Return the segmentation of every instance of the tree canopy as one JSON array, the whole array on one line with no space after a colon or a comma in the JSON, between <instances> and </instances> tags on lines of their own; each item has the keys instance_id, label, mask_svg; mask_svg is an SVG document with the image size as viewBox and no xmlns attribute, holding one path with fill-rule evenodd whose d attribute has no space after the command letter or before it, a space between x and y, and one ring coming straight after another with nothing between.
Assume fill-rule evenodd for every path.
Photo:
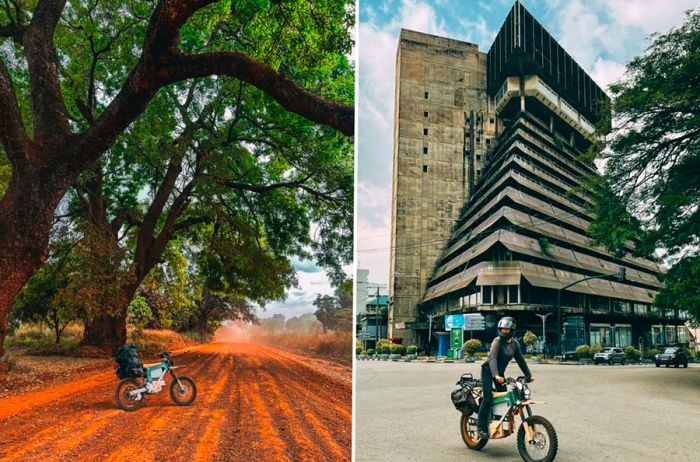
<instances>
[{"instance_id":1,"label":"tree canopy","mask_svg":"<svg viewBox=\"0 0 700 462\"><path fill-rule=\"evenodd\" d=\"M258 302L280 298L293 279L289 255L312 255L334 275L349 255L352 191L352 145L343 135L354 134L354 72L347 58L353 45L354 3L344 0L281 1L191 0L129 1L63 0L7 1L0 4L0 192L0 349L6 330L6 316L14 297L48 257L50 234L56 220L69 221L69 238L78 252L95 244L110 264L87 276L100 276L79 286L69 281L66 296L89 292L93 302L108 294L118 307L105 307L123 318L136 287L148 281L150 296L166 294L152 287L159 279L149 275L162 263L171 244L193 264L185 272L201 281L200 304L239 306L238 300L249 297ZM120 294L95 280L120 281ZM89 305L82 312L91 320L94 312ZM107 275L111 270L123 276L113 280ZM104 324L102 335L114 327ZM78 280L82 272L76 271L71 280Z\"/></svg>"},{"instance_id":2,"label":"tree canopy","mask_svg":"<svg viewBox=\"0 0 700 462\"><path fill-rule=\"evenodd\" d=\"M700 295L700 264L697 257L700 252L700 10L687 12L685 23L665 34L652 36L650 44L644 54L635 58L628 64L624 80L610 86L612 97L612 129L598 158L604 166L605 176L595 183L597 218L591 229L595 239L618 253L634 238L636 254L646 256L661 248L668 262L675 265L665 277L666 287L657 298L656 303L690 311L700 320L700 305L694 302Z\"/></svg>"}]
</instances>

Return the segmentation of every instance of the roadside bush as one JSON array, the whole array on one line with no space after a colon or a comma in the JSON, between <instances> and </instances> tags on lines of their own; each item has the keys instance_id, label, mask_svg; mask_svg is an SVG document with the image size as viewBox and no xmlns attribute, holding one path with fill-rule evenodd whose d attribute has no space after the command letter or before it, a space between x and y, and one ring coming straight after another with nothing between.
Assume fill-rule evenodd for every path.
<instances>
[{"instance_id":1,"label":"roadside bush","mask_svg":"<svg viewBox=\"0 0 700 462\"><path fill-rule=\"evenodd\" d=\"M363 350L362 351L362 347L358 347L360 346L356 347L356 351L355 349L357 355L361 354Z\"/></svg>"},{"instance_id":2,"label":"roadside bush","mask_svg":"<svg viewBox=\"0 0 700 462\"><path fill-rule=\"evenodd\" d=\"M648 350L647 357L652 358L652 359L659 353L658 349L654 348L652 348Z\"/></svg>"},{"instance_id":3,"label":"roadside bush","mask_svg":"<svg viewBox=\"0 0 700 462\"><path fill-rule=\"evenodd\" d=\"M591 347L588 345L578 345L575 350L577 355L579 359L589 358L592 356L591 351Z\"/></svg>"},{"instance_id":4,"label":"roadside bush","mask_svg":"<svg viewBox=\"0 0 700 462\"><path fill-rule=\"evenodd\" d=\"M381 339L377 341L376 349L379 354L390 354L391 352L391 348L393 344L390 340L385 339Z\"/></svg>"},{"instance_id":5,"label":"roadside bush","mask_svg":"<svg viewBox=\"0 0 700 462\"><path fill-rule=\"evenodd\" d=\"M478 351L482 349L482 344L480 340L476 339L470 339L465 342L463 346L464 352L470 355L473 355Z\"/></svg>"},{"instance_id":6,"label":"roadside bush","mask_svg":"<svg viewBox=\"0 0 700 462\"><path fill-rule=\"evenodd\" d=\"M632 346L628 346L624 348L624 350L628 359L633 360L639 360L641 356L641 351L636 349Z\"/></svg>"},{"instance_id":7,"label":"roadside bush","mask_svg":"<svg viewBox=\"0 0 700 462\"><path fill-rule=\"evenodd\" d=\"M596 355L594 354L598 353L602 350L602 346L598 344L595 344L590 347L590 352L591 356Z\"/></svg>"},{"instance_id":8,"label":"roadside bush","mask_svg":"<svg viewBox=\"0 0 700 462\"><path fill-rule=\"evenodd\" d=\"M375 350L370 348L366 350L366 354L369 356L374 356L375 352Z\"/></svg>"},{"instance_id":9,"label":"roadside bush","mask_svg":"<svg viewBox=\"0 0 700 462\"><path fill-rule=\"evenodd\" d=\"M413 345L409 345L407 348L407 354L411 355L417 353L417 346Z\"/></svg>"},{"instance_id":10,"label":"roadside bush","mask_svg":"<svg viewBox=\"0 0 700 462\"><path fill-rule=\"evenodd\" d=\"M397 354L401 355L405 353L405 347L402 345L398 344L394 344L390 346L390 353L393 354Z\"/></svg>"},{"instance_id":11,"label":"roadside bush","mask_svg":"<svg viewBox=\"0 0 700 462\"><path fill-rule=\"evenodd\" d=\"M359 354L362 356L366 356L367 355L367 351L365 350L361 350Z\"/></svg>"}]
</instances>

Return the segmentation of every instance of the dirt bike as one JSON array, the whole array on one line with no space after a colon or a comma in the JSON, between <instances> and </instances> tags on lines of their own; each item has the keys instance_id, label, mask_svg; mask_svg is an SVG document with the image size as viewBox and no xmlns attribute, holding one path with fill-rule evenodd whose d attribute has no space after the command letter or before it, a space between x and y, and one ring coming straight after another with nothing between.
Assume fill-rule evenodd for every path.
<instances>
[{"instance_id":1,"label":"dirt bike","mask_svg":"<svg viewBox=\"0 0 700 462\"><path fill-rule=\"evenodd\" d=\"M169 372L173 380L170 385L170 396L177 405L184 406L190 405L194 401L197 392L195 382L188 376L177 376L173 370L182 366L175 366L169 352L165 352L158 355L163 360L159 363L143 365L144 376L141 382L138 378L125 378L118 383L115 393L117 405L122 409L126 411L136 410L146 404L145 395L159 393L166 384L164 378L166 373Z\"/></svg>"},{"instance_id":2,"label":"dirt bike","mask_svg":"<svg viewBox=\"0 0 700 462\"><path fill-rule=\"evenodd\" d=\"M557 436L553 425L542 416L532 415L530 404L544 404L544 402L533 401L525 377L507 378L505 384L512 384L512 390L503 392L493 392L493 405L490 413L488 433L490 439L500 439L510 436L516 429L515 417L519 416L522 422L517 431L517 445L520 456L527 462L550 462L555 459L558 448ZM489 440L480 438L477 429L477 415L482 396L482 380L474 379L472 374L463 374L457 384L462 387L452 392L452 399L455 407L462 412L460 428L463 441L470 450L481 450Z\"/></svg>"}]
</instances>

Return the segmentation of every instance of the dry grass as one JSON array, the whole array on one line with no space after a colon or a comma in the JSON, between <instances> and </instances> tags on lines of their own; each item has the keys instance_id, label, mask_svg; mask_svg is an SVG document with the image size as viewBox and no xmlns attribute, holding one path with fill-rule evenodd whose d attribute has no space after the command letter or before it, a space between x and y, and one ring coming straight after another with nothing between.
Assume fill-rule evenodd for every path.
<instances>
[{"instance_id":1,"label":"dry grass","mask_svg":"<svg viewBox=\"0 0 700 462\"><path fill-rule=\"evenodd\" d=\"M347 332L336 333L316 334L280 333L273 335L269 335L258 337L261 341L275 347L291 351L298 354L330 360L343 364L348 365L352 363L353 347L353 338L351 334Z\"/></svg>"},{"instance_id":2,"label":"dry grass","mask_svg":"<svg viewBox=\"0 0 700 462\"><path fill-rule=\"evenodd\" d=\"M132 343L136 345L140 356L154 356L164 351L171 351L180 349L199 344L199 343L186 336L171 330L165 329L159 330L145 329L140 333L130 330L128 334L128 343Z\"/></svg>"}]
</instances>

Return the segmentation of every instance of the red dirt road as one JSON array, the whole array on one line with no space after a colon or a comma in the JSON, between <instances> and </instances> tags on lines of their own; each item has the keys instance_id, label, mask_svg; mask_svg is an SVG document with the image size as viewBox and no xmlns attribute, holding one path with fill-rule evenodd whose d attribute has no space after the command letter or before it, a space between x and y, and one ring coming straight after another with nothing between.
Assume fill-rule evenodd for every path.
<instances>
[{"instance_id":1,"label":"red dirt road","mask_svg":"<svg viewBox=\"0 0 700 462\"><path fill-rule=\"evenodd\" d=\"M186 366L177 371L194 379L198 389L197 399L190 407L179 407L172 402L167 387L161 393L148 396L148 405L134 412L124 412L117 408L114 397L117 379L112 370L85 376L82 380L47 388L43 390L0 400L0 461L11 461L208 461L260 460L271 461L329 461L350 460L351 436L351 368L306 358L253 343L213 343L193 348L174 357L175 364Z\"/></svg>"}]
</instances>

